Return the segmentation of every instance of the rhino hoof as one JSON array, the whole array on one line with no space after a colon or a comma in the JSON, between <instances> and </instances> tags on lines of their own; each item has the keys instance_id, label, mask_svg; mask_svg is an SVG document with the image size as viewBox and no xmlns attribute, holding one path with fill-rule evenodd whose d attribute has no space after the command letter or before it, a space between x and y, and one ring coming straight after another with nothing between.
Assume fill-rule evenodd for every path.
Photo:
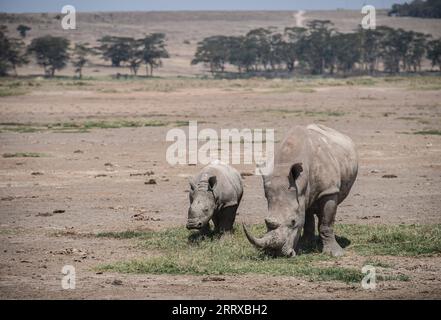
<instances>
[{"instance_id":1,"label":"rhino hoof","mask_svg":"<svg viewBox=\"0 0 441 320\"><path fill-rule=\"evenodd\" d=\"M343 256L345 252L344 251L337 243L327 246L324 246L323 251L323 253L328 254L334 257L338 257Z\"/></svg>"}]
</instances>

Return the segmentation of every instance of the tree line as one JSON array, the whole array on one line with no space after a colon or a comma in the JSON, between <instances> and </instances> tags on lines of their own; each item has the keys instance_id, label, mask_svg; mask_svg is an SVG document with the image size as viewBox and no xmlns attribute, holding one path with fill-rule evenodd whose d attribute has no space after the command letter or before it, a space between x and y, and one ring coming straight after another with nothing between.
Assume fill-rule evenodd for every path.
<instances>
[{"instance_id":1,"label":"tree line","mask_svg":"<svg viewBox=\"0 0 441 320\"><path fill-rule=\"evenodd\" d=\"M105 36L98 40L99 46L93 47L88 43L76 43L71 47L70 41L63 37L52 36L48 35L32 39L31 43L26 47L23 41L20 39L8 36L8 31L6 26L0 26L0 76L6 76L11 70L17 75L16 68L30 62L29 58L33 57L38 65L43 67L45 76L53 77L56 71L65 68L70 61L75 69L77 76L81 79L83 67L87 64L91 62L91 57L97 55L101 55L105 61L110 61L112 66L120 67L125 66L136 76L142 64L145 64L146 70L146 75L152 76L154 69L162 66L162 59L170 57L165 46L165 34L161 33L153 33L139 39L127 37ZM32 29L28 26L20 25L17 30L22 38L26 38L26 32Z\"/></svg>"},{"instance_id":2,"label":"tree line","mask_svg":"<svg viewBox=\"0 0 441 320\"><path fill-rule=\"evenodd\" d=\"M432 63L432 68L441 67L441 40L432 40L430 35L412 31L381 26L374 30L365 30L360 28L350 33L341 33L335 30L332 23L327 20L315 20L308 22L307 27L286 27L283 32L278 32L276 28L256 28L241 36L230 36L218 35L208 37L199 42L191 65L202 63L214 74L224 73L229 65L235 67L239 73L282 72L304 74L341 74L345 75L356 74L374 74L382 72L392 73L421 71L422 62L427 58ZM56 71L65 68L69 62L74 66L77 76L81 79L83 67L90 62L91 56L100 55L114 67L128 67L132 74L137 75L141 66L145 65L145 74L152 77L154 69L162 66L162 59L169 57L165 42L165 33L153 33L139 39L128 37L106 36L98 39L98 46L93 47L87 43L77 43L71 46L69 40L63 37L47 36L35 38L26 47L23 40L30 28L21 24L17 29L21 38L9 37L6 26L0 26L0 75L5 75L12 71L16 74L16 68L29 62L31 56L43 68L46 76L53 77Z\"/></svg>"},{"instance_id":3,"label":"tree line","mask_svg":"<svg viewBox=\"0 0 441 320\"><path fill-rule=\"evenodd\" d=\"M228 36L218 35L208 37L199 42L192 64L204 64L213 73L223 73L228 65L234 66L239 73L271 72L273 71L296 72L303 74L352 74L356 73L373 74L380 72L397 73L402 71L411 72L421 71L422 60L427 57L431 62L433 67L441 67L441 39L435 40L430 40L431 36L419 32L409 31L382 26L372 30L359 29L351 33L341 33L336 31L329 20L314 20L307 23L307 27L291 27L285 28L283 33L278 32L276 28L260 28L251 30L247 34L239 36Z\"/></svg>"},{"instance_id":4,"label":"tree line","mask_svg":"<svg viewBox=\"0 0 441 320\"><path fill-rule=\"evenodd\" d=\"M394 4L391 9L388 13L389 16L395 15L396 16L405 16L425 18L441 18L441 0L428 0L424 1L420 0L415 0L410 3L398 4Z\"/></svg>"}]
</instances>

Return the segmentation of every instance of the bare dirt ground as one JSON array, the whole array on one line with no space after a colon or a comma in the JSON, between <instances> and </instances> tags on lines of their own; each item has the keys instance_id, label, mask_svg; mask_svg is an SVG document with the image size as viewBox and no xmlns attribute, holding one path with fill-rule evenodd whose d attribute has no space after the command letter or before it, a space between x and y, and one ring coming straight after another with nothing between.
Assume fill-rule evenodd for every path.
<instances>
[{"instance_id":1,"label":"bare dirt ground","mask_svg":"<svg viewBox=\"0 0 441 320\"><path fill-rule=\"evenodd\" d=\"M421 87L410 80L358 82L312 80L310 84L293 84L288 80L199 80L172 78L165 79L111 80L104 76L119 71L96 64L84 72L100 79L81 82L70 80L29 80L40 84L26 87L24 94L0 97L0 122L43 124L97 120L111 121L124 119L162 121L165 126L109 129L94 128L86 132L59 132L51 129L38 132L0 132L0 153L35 152L45 155L37 158L0 157L0 298L158 299L165 298L241 299L246 298L284 299L331 298L441 298L441 257L379 257L381 261L393 264L396 271L408 275L411 281L381 281L375 291L365 291L358 285L335 282L311 282L302 278L257 275L224 276L222 281L209 281L204 276L132 275L94 271L99 264L144 257L150 255L133 241L97 238L89 235L103 231L155 230L185 224L188 203L187 176L195 174L202 166L170 166L164 158L169 144L165 140L166 133L179 121L198 120L200 128L275 128L278 141L292 125L322 123L341 131L354 139L360 156L360 169L357 181L348 198L339 208L337 223L373 224L441 224L441 137L437 135L414 135L412 131L441 128L441 93L439 85ZM196 42L206 35L221 33L242 33L254 26L295 25L294 13L254 13L253 17L221 13L187 14L139 16L134 13L112 18L109 14L87 15L82 21L86 24L73 34L64 34L74 41L92 39L105 34L128 34L159 31L169 33L171 58L158 75L196 75L202 70L189 65ZM238 223L262 223L266 206L260 176L245 176L245 196L239 210ZM435 34L441 30L437 21L397 20L383 16L383 20ZM308 13L303 18L331 18L349 29L358 12ZM61 284L63 265L75 265L77 275L76 290L62 290ZM31 20L33 27L30 37L50 32L61 35L53 20ZM358 258L349 254L331 263L338 265L355 265ZM19 70L20 74L41 74L41 69L32 65ZM238 165L240 172L252 173L254 166ZM157 185L144 184L150 178L156 179ZM60 74L72 76L72 69L68 68ZM381 178L387 174L397 175L394 179ZM11 28L23 20L9 22ZM154 171L150 177L143 174L148 171ZM182 44L188 37L190 45ZM346 21L341 15L349 15Z\"/></svg>"}]
</instances>

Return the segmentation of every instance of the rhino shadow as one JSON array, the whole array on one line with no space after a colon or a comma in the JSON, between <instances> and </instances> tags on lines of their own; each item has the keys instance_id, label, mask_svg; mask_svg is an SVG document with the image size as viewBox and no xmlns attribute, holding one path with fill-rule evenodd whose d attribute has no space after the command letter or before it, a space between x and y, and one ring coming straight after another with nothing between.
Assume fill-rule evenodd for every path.
<instances>
[{"instance_id":1,"label":"rhino shadow","mask_svg":"<svg viewBox=\"0 0 441 320\"><path fill-rule=\"evenodd\" d=\"M318 253L322 252L323 246L322 242L320 238L321 237L316 236L313 242L306 242L301 239L299 243L299 248L298 246L299 252L300 254L317 253ZM349 247L348 246L352 243L351 242L348 238L339 236L335 236L337 243L343 248Z\"/></svg>"}]
</instances>

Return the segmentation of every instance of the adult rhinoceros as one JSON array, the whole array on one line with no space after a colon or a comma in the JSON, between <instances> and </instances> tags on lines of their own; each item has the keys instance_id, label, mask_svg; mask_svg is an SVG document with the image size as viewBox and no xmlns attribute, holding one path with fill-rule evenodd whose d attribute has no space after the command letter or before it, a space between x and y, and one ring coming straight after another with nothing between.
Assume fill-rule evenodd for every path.
<instances>
[{"instance_id":1,"label":"adult rhinoceros","mask_svg":"<svg viewBox=\"0 0 441 320\"><path fill-rule=\"evenodd\" d=\"M265 194L268 204L269 215L265 220L267 232L262 238L257 238L251 235L244 224L244 230L249 241L257 247L273 254L288 256L295 256L302 228L304 229L303 236L306 241L314 239L315 223L314 214L318 217L318 229L323 245L323 252L336 256L342 255L344 251L336 241L333 229L337 207L347 196L356 178L358 169L358 160L354 145L350 138L326 126L312 124L306 127L297 126L291 129L275 153L273 170L269 175L263 176Z\"/></svg>"}]
</instances>

